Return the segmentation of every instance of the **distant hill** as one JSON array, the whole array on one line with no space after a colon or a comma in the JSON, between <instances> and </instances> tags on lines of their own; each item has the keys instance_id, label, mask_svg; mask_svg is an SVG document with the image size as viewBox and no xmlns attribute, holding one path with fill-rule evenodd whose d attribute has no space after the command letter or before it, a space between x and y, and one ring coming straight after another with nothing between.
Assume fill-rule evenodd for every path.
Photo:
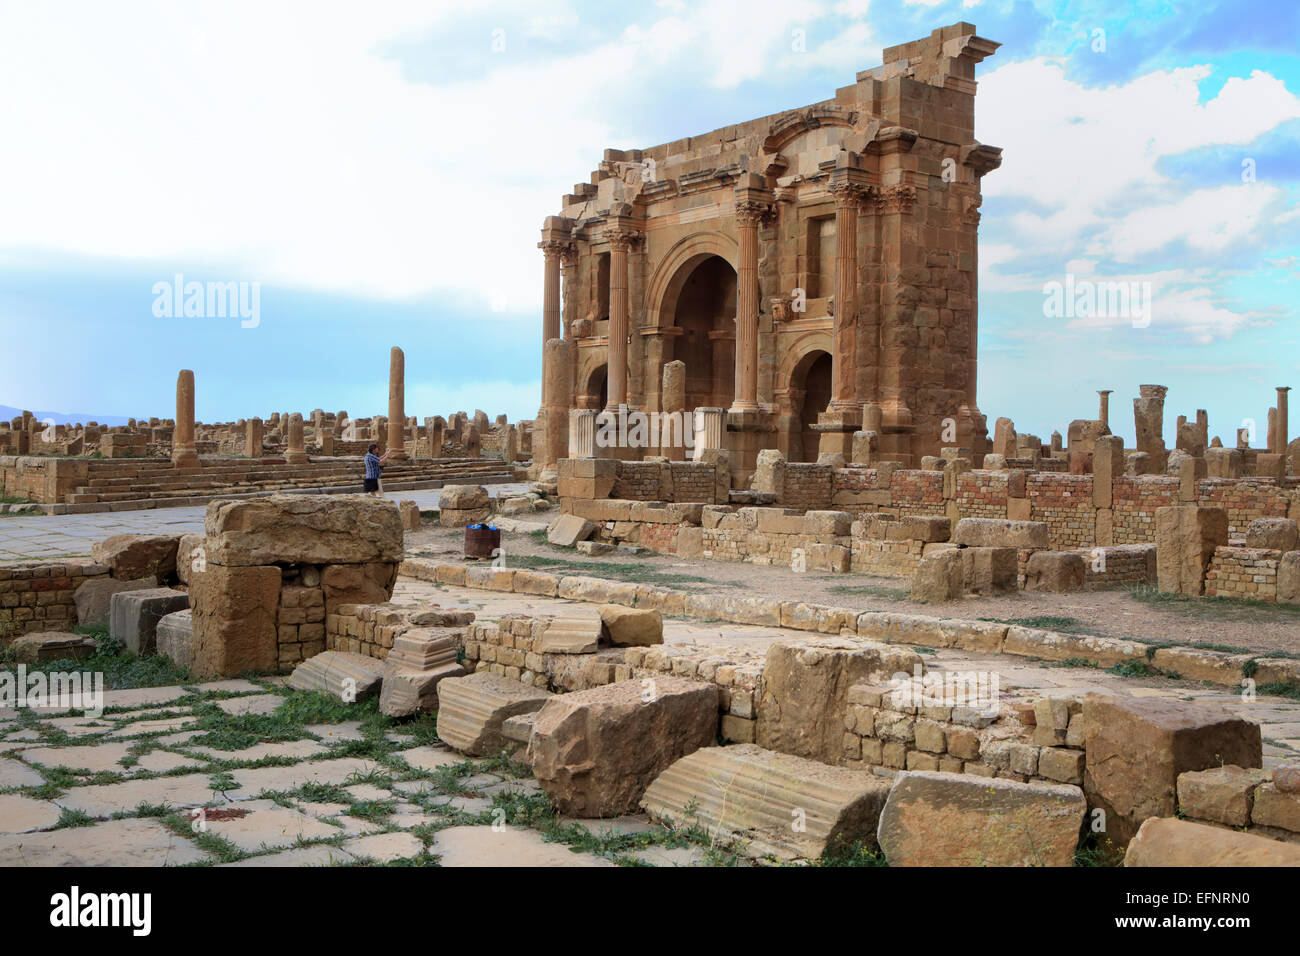
<instances>
[{"instance_id":1,"label":"distant hill","mask_svg":"<svg viewBox=\"0 0 1300 956\"><path fill-rule=\"evenodd\" d=\"M67 413L32 410L33 415L39 420L44 421L51 420L56 424L74 424L95 421L102 425L113 426L126 425L129 419L125 417L100 415L92 413ZM0 420L9 421L22 415L23 409L0 405Z\"/></svg>"}]
</instances>

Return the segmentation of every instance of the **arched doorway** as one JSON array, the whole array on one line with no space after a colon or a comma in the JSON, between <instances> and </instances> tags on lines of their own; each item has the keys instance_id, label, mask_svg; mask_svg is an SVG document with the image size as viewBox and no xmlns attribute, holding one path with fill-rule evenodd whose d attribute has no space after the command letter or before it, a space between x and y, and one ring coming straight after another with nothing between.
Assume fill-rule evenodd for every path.
<instances>
[{"instance_id":1,"label":"arched doorway","mask_svg":"<svg viewBox=\"0 0 1300 956\"><path fill-rule=\"evenodd\" d=\"M587 409L603 410L608 402L607 364L600 364L590 371L580 394L576 398L576 407Z\"/></svg>"},{"instance_id":2,"label":"arched doorway","mask_svg":"<svg viewBox=\"0 0 1300 956\"><path fill-rule=\"evenodd\" d=\"M674 280L675 301L665 310L681 333L673 343L674 357L686 364L686 407L730 407L734 396L734 361L737 276L734 267L719 255L703 255L690 260L682 266L680 282Z\"/></svg>"},{"instance_id":3,"label":"arched doorway","mask_svg":"<svg viewBox=\"0 0 1300 956\"><path fill-rule=\"evenodd\" d=\"M791 376L790 386L792 394L802 394L802 401L796 410L801 450L797 460L804 461L816 461L819 447L819 435L812 427L830 402L832 391L832 358L829 352L820 349L810 351L800 359Z\"/></svg>"}]
</instances>

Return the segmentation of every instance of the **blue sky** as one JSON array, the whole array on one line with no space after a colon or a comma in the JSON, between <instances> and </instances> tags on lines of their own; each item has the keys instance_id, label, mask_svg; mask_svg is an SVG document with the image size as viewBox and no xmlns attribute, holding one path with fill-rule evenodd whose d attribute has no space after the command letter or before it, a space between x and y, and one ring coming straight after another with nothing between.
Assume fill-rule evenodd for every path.
<instances>
[{"instance_id":1,"label":"blue sky","mask_svg":"<svg viewBox=\"0 0 1300 956\"><path fill-rule=\"evenodd\" d=\"M1132 440L1131 399L1144 381L1170 385L1166 420L1207 407L1212 431L1227 440L1245 419L1262 423L1276 384L1300 384L1296 292L1300 269L1300 4L849 0L845 2L521 3L219 4L7 5L0 15L0 176L0 405L123 416L171 415L177 368L196 370L198 417L211 421L322 407L364 415L385 409L388 347L406 349L409 414L444 414L463 408L530 418L539 404L541 221L611 147L647 146L827 98L892 46L961 19L1004 46L978 69L977 138L1005 149L1003 167L985 178L981 230L979 405L991 420L1003 414L1042 436L1096 410L1095 388L1112 388L1112 427ZM237 319L154 315L154 284L179 274L188 281L260 283L260 322L247 329ZM1151 322L1045 316L1043 285L1074 280L1151 283Z\"/></svg>"}]
</instances>

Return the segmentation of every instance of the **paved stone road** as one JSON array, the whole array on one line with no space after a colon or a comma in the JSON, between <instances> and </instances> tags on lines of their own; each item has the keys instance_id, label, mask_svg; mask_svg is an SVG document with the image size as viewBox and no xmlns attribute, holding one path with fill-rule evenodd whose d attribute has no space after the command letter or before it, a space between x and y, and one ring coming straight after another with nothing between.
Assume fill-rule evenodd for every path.
<instances>
[{"instance_id":1,"label":"paved stone road","mask_svg":"<svg viewBox=\"0 0 1300 956\"><path fill-rule=\"evenodd\" d=\"M205 506L133 511L47 516L0 517L0 562L88 555L93 543L114 534L129 533L192 533L202 531ZM386 497L392 500L414 500L423 511L437 509L440 496L439 488L388 493ZM527 490L527 485L522 483L485 485L492 496L519 494Z\"/></svg>"}]
</instances>

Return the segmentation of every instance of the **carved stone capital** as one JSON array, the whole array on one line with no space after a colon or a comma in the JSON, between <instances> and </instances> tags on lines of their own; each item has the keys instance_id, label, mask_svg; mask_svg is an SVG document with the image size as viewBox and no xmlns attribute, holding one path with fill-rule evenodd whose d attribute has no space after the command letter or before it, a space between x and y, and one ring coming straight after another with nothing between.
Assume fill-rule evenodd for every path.
<instances>
[{"instance_id":1,"label":"carved stone capital","mask_svg":"<svg viewBox=\"0 0 1300 956\"><path fill-rule=\"evenodd\" d=\"M627 253L643 238L640 232L630 229L613 229L605 232L605 238L609 243L612 250Z\"/></svg>"},{"instance_id":2,"label":"carved stone capital","mask_svg":"<svg viewBox=\"0 0 1300 956\"><path fill-rule=\"evenodd\" d=\"M844 208L862 209L869 200L873 192L872 187L859 183L843 181L832 181L826 188L833 198L837 209Z\"/></svg>"},{"instance_id":3,"label":"carved stone capital","mask_svg":"<svg viewBox=\"0 0 1300 956\"><path fill-rule=\"evenodd\" d=\"M735 216L738 225L759 226L774 215L774 211L770 203L748 200L735 202Z\"/></svg>"}]
</instances>

